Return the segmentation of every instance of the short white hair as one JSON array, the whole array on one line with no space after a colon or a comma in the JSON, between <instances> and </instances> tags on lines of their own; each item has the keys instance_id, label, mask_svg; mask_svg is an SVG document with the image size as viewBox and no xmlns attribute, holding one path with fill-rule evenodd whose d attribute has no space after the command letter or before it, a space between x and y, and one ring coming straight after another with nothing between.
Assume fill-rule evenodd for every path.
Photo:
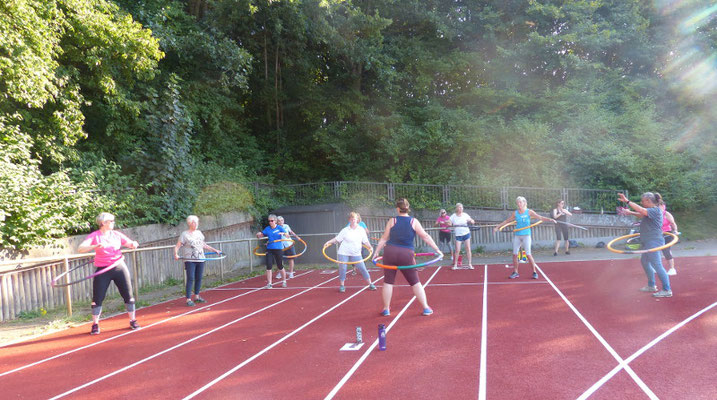
<instances>
[{"instance_id":1,"label":"short white hair","mask_svg":"<svg viewBox=\"0 0 717 400\"><path fill-rule=\"evenodd\" d=\"M96 223L101 227L104 223L106 221L115 219L115 217L113 214L105 212L101 212L96 218Z\"/></svg>"},{"instance_id":2,"label":"short white hair","mask_svg":"<svg viewBox=\"0 0 717 400\"><path fill-rule=\"evenodd\" d=\"M284 217L282 216L278 216L277 218L277 222L281 221L282 222L284 221Z\"/></svg>"},{"instance_id":3,"label":"short white hair","mask_svg":"<svg viewBox=\"0 0 717 400\"><path fill-rule=\"evenodd\" d=\"M186 219L187 224L189 224L193 221L196 221L194 222L199 223L199 219L198 216L194 215L189 215Z\"/></svg>"},{"instance_id":4,"label":"short white hair","mask_svg":"<svg viewBox=\"0 0 717 400\"><path fill-rule=\"evenodd\" d=\"M460 203L456 203L456 208L460 207L462 208L464 207L462 203L458 202Z\"/></svg>"},{"instance_id":5,"label":"short white hair","mask_svg":"<svg viewBox=\"0 0 717 400\"><path fill-rule=\"evenodd\" d=\"M516 203L523 204L527 205L527 201L525 197L521 196L517 196L519 197L516 197Z\"/></svg>"}]
</instances>

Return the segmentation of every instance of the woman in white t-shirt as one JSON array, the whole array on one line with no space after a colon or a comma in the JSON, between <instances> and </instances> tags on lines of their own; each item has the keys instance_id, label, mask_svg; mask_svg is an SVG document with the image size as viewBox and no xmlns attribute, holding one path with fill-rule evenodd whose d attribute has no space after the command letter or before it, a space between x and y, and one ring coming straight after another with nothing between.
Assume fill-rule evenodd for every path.
<instances>
[{"instance_id":1,"label":"woman in white t-shirt","mask_svg":"<svg viewBox=\"0 0 717 400\"><path fill-rule=\"evenodd\" d=\"M468 256L468 268L473 270L472 261L472 255L470 243L470 230L467 225L476 223L468 214L463 212L463 207L462 203L457 203L456 206L455 213L450 216L450 225L454 227L454 233L456 238L455 247L455 255L452 269L454 270L458 269L458 260L460 253L462 243L465 243L467 258Z\"/></svg>"},{"instance_id":2,"label":"woman in white t-shirt","mask_svg":"<svg viewBox=\"0 0 717 400\"><path fill-rule=\"evenodd\" d=\"M349 215L349 225L341 230L336 237L326 242L324 248L335 243L340 243L338 251L338 261L349 262L361 261L355 265L369 286L369 290L377 290L371 281L369 274L362 260L361 250L363 245L368 245L369 251L373 250L370 243L365 229L358 225L358 214L352 211ZM345 292L345 288L344 283L346 278L347 264L339 263L339 275L340 285L339 292Z\"/></svg>"}]
</instances>

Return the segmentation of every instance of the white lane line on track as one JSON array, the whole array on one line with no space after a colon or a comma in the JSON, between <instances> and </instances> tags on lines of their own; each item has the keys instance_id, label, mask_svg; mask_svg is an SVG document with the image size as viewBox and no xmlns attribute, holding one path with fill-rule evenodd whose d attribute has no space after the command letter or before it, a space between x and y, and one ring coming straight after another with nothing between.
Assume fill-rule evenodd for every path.
<instances>
[{"instance_id":1,"label":"white lane line on track","mask_svg":"<svg viewBox=\"0 0 717 400\"><path fill-rule=\"evenodd\" d=\"M257 358L280 344L316 321L329 313L350 300L362 292L368 289L368 286L365 287L312 319L294 330L272 344L266 347L241 363L232 368L194 392L184 398L183 400L191 399L200 394L212 386L251 362ZM372 282L377 282L384 278L381 277ZM337 277L331 278L336 280Z\"/></svg>"},{"instance_id":2,"label":"white lane line on track","mask_svg":"<svg viewBox=\"0 0 717 400\"><path fill-rule=\"evenodd\" d=\"M307 290L300 292L276 302L227 323L204 333L159 352L110 373L53 397L50 400L58 399L68 395L125 371L183 346L243 320L273 307L308 292L313 289L307 289ZM333 277L315 286L318 287L339 277Z\"/></svg>"},{"instance_id":3,"label":"white lane line on track","mask_svg":"<svg viewBox=\"0 0 717 400\"><path fill-rule=\"evenodd\" d=\"M652 347L677 330L706 312L715 307L717 307L717 301L709 306L701 310L672 327L630 356L624 362L619 364L599 380L579 397L577 398L580 400L586 399L590 396L622 369Z\"/></svg>"},{"instance_id":4,"label":"white lane line on track","mask_svg":"<svg viewBox=\"0 0 717 400\"><path fill-rule=\"evenodd\" d=\"M598 340L620 365L625 361L620 356L607 342L587 320L547 276L541 268L536 264L538 270L539 270L543 277L552 287L575 314ZM627 364L623 367L637 385L647 394L650 399L659 400L659 399L651 390Z\"/></svg>"},{"instance_id":5,"label":"white lane line on track","mask_svg":"<svg viewBox=\"0 0 717 400\"><path fill-rule=\"evenodd\" d=\"M262 289L254 289L252 291L238 295L216 302L192 309L192 310L179 314L143 327L139 330L131 330L121 334L86 345L31 363L2 373L0 373L0 377L32 367L73 353L89 348L132 334L138 333L150 328L187 315L198 312L203 310L247 295ZM166 302L176 301L174 300L170 300ZM309 271L304 274L312 273ZM234 284L235 282L228 284L229 285ZM148 306L142 309L150 308Z\"/></svg>"},{"instance_id":6,"label":"white lane line on track","mask_svg":"<svg viewBox=\"0 0 717 400\"><path fill-rule=\"evenodd\" d=\"M480 360L479 379L479 392L478 396L479 400L486 400L486 387L487 365L487 308L488 268L487 263L484 268L484 284L482 313L481 334Z\"/></svg>"},{"instance_id":7,"label":"white lane line on track","mask_svg":"<svg viewBox=\"0 0 717 400\"><path fill-rule=\"evenodd\" d=\"M331 400L367 358L370 353L378 346L378 339L376 339L366 350L356 363L352 367L324 399L326 400ZM400 318L407 310L416 299L414 295L407 303L404 307L391 322L386 328L386 335L388 333ZM427 287L431 281L442 268L438 267L427 281L424 287Z\"/></svg>"},{"instance_id":8,"label":"white lane line on track","mask_svg":"<svg viewBox=\"0 0 717 400\"><path fill-rule=\"evenodd\" d=\"M431 284L431 287L451 287L470 286L497 285L548 285L547 281L534 280L529 281L491 282L484 283L482 282L470 282L448 283L437 283ZM272 290L296 290L310 288L303 286L290 286L286 288L277 287ZM364 287L367 285L346 285L345 289L359 289ZM326 287L317 288L317 290L338 290L338 286L324 286ZM256 290L256 288L242 288L238 289L221 289L226 291L247 290ZM396 285L393 287L410 287L410 285ZM376 285L377 288L381 288L383 285Z\"/></svg>"}]
</instances>

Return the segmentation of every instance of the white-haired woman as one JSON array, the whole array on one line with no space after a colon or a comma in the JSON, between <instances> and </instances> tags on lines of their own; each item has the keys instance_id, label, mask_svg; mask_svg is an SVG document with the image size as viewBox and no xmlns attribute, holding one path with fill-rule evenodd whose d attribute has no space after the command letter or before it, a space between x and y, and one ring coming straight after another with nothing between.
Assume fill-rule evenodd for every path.
<instances>
[{"instance_id":1,"label":"white-haired woman","mask_svg":"<svg viewBox=\"0 0 717 400\"><path fill-rule=\"evenodd\" d=\"M174 255L177 260L181 257L184 261L184 265L186 277L186 284L185 289L187 306L193 306L197 303L204 303L207 301L199 295L200 292L205 264L203 260L205 258L204 249L219 253L221 252L205 243L205 238L202 232L198 229L199 219L196 215L191 215L186 218L188 229L181 234L174 249ZM194 301L192 298L192 287L194 290Z\"/></svg>"},{"instance_id":2,"label":"white-haired woman","mask_svg":"<svg viewBox=\"0 0 717 400\"><path fill-rule=\"evenodd\" d=\"M521 196L517 196L516 201L517 209L512 215L493 229L497 232L503 226L515 220L516 224L513 242L513 262L514 270L508 279L514 279L519 277L518 263L518 256L521 246L522 246L533 269L532 279L538 279L537 266L532 256L531 249L531 229L527 227L531 225L531 217L539 220L546 221L555 222L553 219L541 216L532 210L527 208L527 200Z\"/></svg>"},{"instance_id":3,"label":"white-haired woman","mask_svg":"<svg viewBox=\"0 0 717 400\"><path fill-rule=\"evenodd\" d=\"M339 279L340 283L339 292L344 293L345 289L344 283L346 279L347 264L340 262L356 262L355 265L368 285L370 290L377 290L371 280L368 272L362 259L362 245L368 246L369 251L373 251L365 229L358 225L359 214L352 211L349 215L349 226L343 228L335 238L331 239L324 244L324 248L336 243L341 243L338 250L339 270Z\"/></svg>"},{"instance_id":4,"label":"white-haired woman","mask_svg":"<svg viewBox=\"0 0 717 400\"><path fill-rule=\"evenodd\" d=\"M102 310L102 304L110 284L114 282L124 301L126 310L130 321L129 325L132 330L140 328L135 317L135 300L132 296L132 289L129 271L121 251L122 246L133 249L138 248L138 243L120 232L114 230L115 216L109 213L101 212L96 219L99 229L88 235L78 248L78 252L83 253L95 251L94 265L98 270L114 265L114 268L93 278L92 301L92 321L91 334L95 335L100 333L99 321Z\"/></svg>"},{"instance_id":5,"label":"white-haired woman","mask_svg":"<svg viewBox=\"0 0 717 400\"><path fill-rule=\"evenodd\" d=\"M283 279L282 283L282 287L287 287L287 275L284 269L282 260L283 256L283 244L282 239L288 238L288 232L282 227L277 224L278 220L277 216L273 214L268 216L268 221L269 225L263 231L256 234L257 238L267 237L266 269L267 285L263 288L268 289L272 289L272 260L275 261Z\"/></svg>"},{"instance_id":6,"label":"white-haired woman","mask_svg":"<svg viewBox=\"0 0 717 400\"><path fill-rule=\"evenodd\" d=\"M465 244L466 252L468 259L468 268L473 270L472 261L472 253L470 243L471 234L467 224L473 224L476 222L467 213L463 212L463 203L456 203L455 213L450 216L449 223L450 225L455 227L454 233L456 238L455 243L455 256L453 260L453 265L452 269L458 269L458 261L461 249L461 244Z\"/></svg>"}]
</instances>

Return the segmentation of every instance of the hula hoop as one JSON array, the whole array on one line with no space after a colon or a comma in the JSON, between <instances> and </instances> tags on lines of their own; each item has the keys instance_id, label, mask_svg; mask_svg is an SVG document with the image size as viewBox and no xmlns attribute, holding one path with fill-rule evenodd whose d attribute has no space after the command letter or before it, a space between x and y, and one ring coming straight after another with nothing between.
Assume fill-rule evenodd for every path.
<instances>
[{"instance_id":1,"label":"hula hoop","mask_svg":"<svg viewBox=\"0 0 717 400\"><path fill-rule=\"evenodd\" d=\"M113 269L117 266L117 261L109 266L99 269L95 272L91 274L73 281L65 283L58 283L57 284L58 280L71 273L85 267L90 264L94 263L94 260L82 264L73 268L68 271L64 272L52 279L51 284L52 287L64 287L72 285L95 277L109 271Z\"/></svg>"},{"instance_id":2,"label":"hula hoop","mask_svg":"<svg viewBox=\"0 0 717 400\"><path fill-rule=\"evenodd\" d=\"M635 237L639 237L640 233L628 234L614 239L607 244L607 249L615 253L624 254L642 254L646 253L659 251L672 246L677 243L679 239L677 235L671 232L661 232L665 235L673 236L673 240L668 243L664 245L649 249L641 250L633 250L629 251L619 250L612 247L613 244L618 241Z\"/></svg>"},{"instance_id":3,"label":"hula hoop","mask_svg":"<svg viewBox=\"0 0 717 400\"><path fill-rule=\"evenodd\" d=\"M307 246L306 242L299 238L297 238L299 242L300 242L304 245L304 249L299 253L294 255L287 256L285 255L282 257L288 259L293 259L298 257L302 255L306 252L307 248ZM290 247L285 248L288 249L292 247Z\"/></svg>"},{"instance_id":4,"label":"hula hoop","mask_svg":"<svg viewBox=\"0 0 717 400\"><path fill-rule=\"evenodd\" d=\"M257 245L253 250L253 254L257 256L264 256L268 253L259 253L257 252L259 249L261 245ZM267 244L271 243L287 241L291 241L293 247L293 244L294 240L290 239L279 239L267 243ZM283 248L282 251L286 251L288 249L292 247L290 245L289 247Z\"/></svg>"},{"instance_id":5,"label":"hula hoop","mask_svg":"<svg viewBox=\"0 0 717 400\"><path fill-rule=\"evenodd\" d=\"M522 228L516 229L515 229L511 232L516 232L531 228L543 223L543 220L538 220L538 221L528 226ZM510 222L510 223L504 225L499 228L499 231L502 231L505 227L510 226L516 224L515 220Z\"/></svg>"},{"instance_id":6,"label":"hula hoop","mask_svg":"<svg viewBox=\"0 0 717 400\"><path fill-rule=\"evenodd\" d=\"M206 252L204 258L191 258L179 257L179 260L188 260L204 262L203 261L221 260L226 258L228 256L224 253L210 252ZM215 257L205 257L208 255L218 255Z\"/></svg>"},{"instance_id":7,"label":"hula hoop","mask_svg":"<svg viewBox=\"0 0 717 400\"><path fill-rule=\"evenodd\" d=\"M415 257L427 256L431 256L436 255L437 257L433 259L426 262L413 265L405 266L398 266L386 265L376 262L382 260L383 256L378 257L373 261L376 266L386 269L396 270L418 268L427 266L439 261L444 257L436 253L415 253Z\"/></svg>"},{"instance_id":8,"label":"hula hoop","mask_svg":"<svg viewBox=\"0 0 717 400\"><path fill-rule=\"evenodd\" d=\"M364 244L363 243L362 247L368 250L369 254L365 259L357 261L350 262L346 261L342 261L336 260L330 257L326 254L326 249L331 246L324 246L322 250L324 257L331 261L335 263L341 264L352 265L367 261L371 257L373 253L373 249L368 246Z\"/></svg>"}]
</instances>

